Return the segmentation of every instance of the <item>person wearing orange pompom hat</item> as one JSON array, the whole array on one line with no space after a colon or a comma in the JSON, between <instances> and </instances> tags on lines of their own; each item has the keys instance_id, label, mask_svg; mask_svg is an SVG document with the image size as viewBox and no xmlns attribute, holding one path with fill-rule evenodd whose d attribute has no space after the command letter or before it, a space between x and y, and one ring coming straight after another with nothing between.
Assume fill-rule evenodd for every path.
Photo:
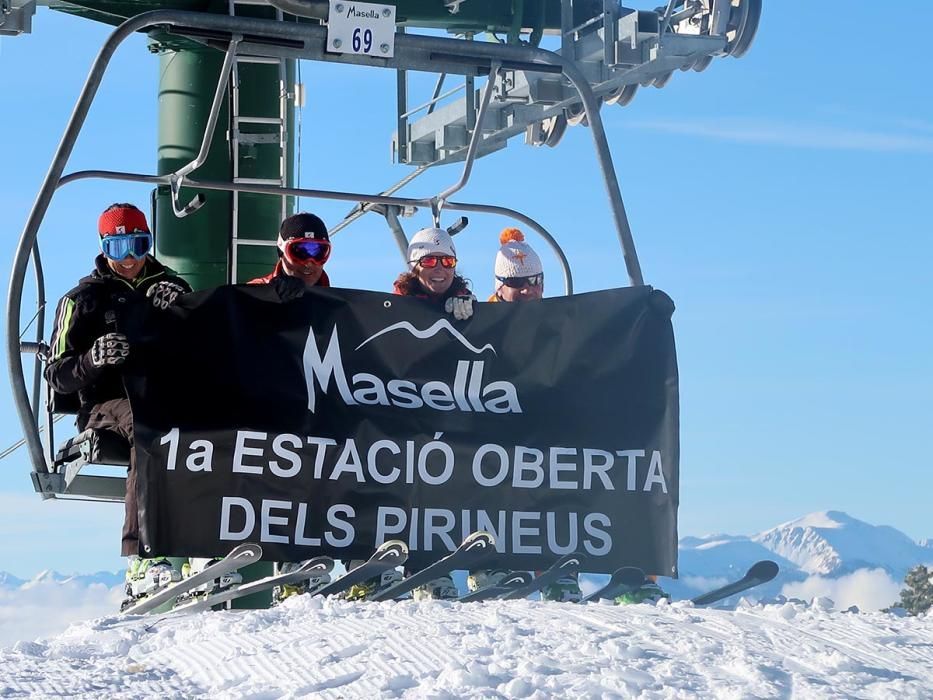
<instances>
[{"instance_id":1,"label":"person wearing orange pompom hat","mask_svg":"<svg viewBox=\"0 0 933 700\"><path fill-rule=\"evenodd\" d=\"M538 255L524 239L523 233L518 228L505 228L500 235L500 247L495 259L495 291L488 301L493 302L507 302L537 300L542 299L544 288L544 277L542 264Z\"/></svg>"}]
</instances>

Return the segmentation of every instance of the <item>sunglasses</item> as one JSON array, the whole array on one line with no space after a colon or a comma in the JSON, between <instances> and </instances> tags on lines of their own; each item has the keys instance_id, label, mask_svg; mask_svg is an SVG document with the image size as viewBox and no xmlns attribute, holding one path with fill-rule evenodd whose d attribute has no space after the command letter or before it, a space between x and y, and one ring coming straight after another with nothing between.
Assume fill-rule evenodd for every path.
<instances>
[{"instance_id":1,"label":"sunglasses","mask_svg":"<svg viewBox=\"0 0 933 700\"><path fill-rule=\"evenodd\" d=\"M454 268L457 263L457 258L450 255L444 255L440 256L436 255L429 255L420 258L417 262L417 264L424 268L434 268L440 263L441 266L445 268Z\"/></svg>"},{"instance_id":2,"label":"sunglasses","mask_svg":"<svg viewBox=\"0 0 933 700\"><path fill-rule=\"evenodd\" d=\"M148 254L152 247L152 234L147 232L138 231L133 233L103 236L100 240L101 251L109 259L115 261L122 261L128 256L132 257L137 260L143 259Z\"/></svg>"},{"instance_id":3,"label":"sunglasses","mask_svg":"<svg viewBox=\"0 0 933 700\"><path fill-rule=\"evenodd\" d=\"M524 288L526 286L536 287L543 284L543 272L535 275L522 277L495 277L499 282L508 287L518 289Z\"/></svg>"},{"instance_id":4,"label":"sunglasses","mask_svg":"<svg viewBox=\"0 0 933 700\"><path fill-rule=\"evenodd\" d=\"M279 241L278 247L290 263L300 266L312 262L322 267L329 258L331 251L331 244L327 241L305 238L297 238L286 241Z\"/></svg>"}]
</instances>

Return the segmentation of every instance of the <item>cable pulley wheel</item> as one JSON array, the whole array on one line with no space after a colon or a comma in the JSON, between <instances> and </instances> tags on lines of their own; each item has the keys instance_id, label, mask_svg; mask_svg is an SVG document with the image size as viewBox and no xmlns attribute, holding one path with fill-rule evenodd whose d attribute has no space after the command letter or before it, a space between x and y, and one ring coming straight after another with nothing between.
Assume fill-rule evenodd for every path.
<instances>
[{"instance_id":1,"label":"cable pulley wheel","mask_svg":"<svg viewBox=\"0 0 933 700\"><path fill-rule=\"evenodd\" d=\"M741 0L740 4L732 9L727 32L727 39L731 33L733 38L729 38L725 50L727 54L736 58L740 58L747 52L754 40L759 25L762 9L762 0Z\"/></svg>"},{"instance_id":2,"label":"cable pulley wheel","mask_svg":"<svg viewBox=\"0 0 933 700\"><path fill-rule=\"evenodd\" d=\"M612 91L603 97L603 101L607 104L612 105L627 106L633 99L640 86L636 83L623 86Z\"/></svg>"}]
</instances>

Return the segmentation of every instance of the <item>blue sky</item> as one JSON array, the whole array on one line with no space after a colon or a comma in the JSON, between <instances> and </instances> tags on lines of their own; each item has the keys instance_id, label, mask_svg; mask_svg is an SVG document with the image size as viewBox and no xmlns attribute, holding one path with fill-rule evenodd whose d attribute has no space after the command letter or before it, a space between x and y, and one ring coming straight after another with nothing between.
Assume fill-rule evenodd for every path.
<instances>
[{"instance_id":1,"label":"blue sky","mask_svg":"<svg viewBox=\"0 0 933 700\"><path fill-rule=\"evenodd\" d=\"M833 4L784 0L767 4L756 43L745 59L717 59L705 73L677 73L665 89L642 89L629 107L602 110L646 280L674 297L682 397L681 534L751 533L815 510L840 509L867 521L895 526L915 538L932 537L933 460L922 437L933 423L932 224L926 208L933 182L933 108L923 46L897 30L879 33L877 7L859 2L840 12ZM94 56L108 29L41 8L31 36L3 38L0 47L0 110L5 124L0 168L0 269L8 269L17 238ZM625 285L625 272L587 129L571 128L557 149L532 149L515 140L509 148L479 161L461 200L512 206L540 221L562 241L573 266L578 291ZM302 64L309 103L303 113L302 186L374 192L400 179L408 169L390 164L389 144L394 122L394 72ZM45 567L83 571L118 567L120 506L43 502L33 495L24 453L0 461L0 569L25 577ZM155 172L157 60L136 36L118 52L66 171L91 168ZM49 300L55 300L89 269L96 250L95 222L100 210L114 200L149 201L146 186L83 181L57 194L41 231ZM387 290L399 269L399 257L383 221L370 215L339 235L329 272L337 285ZM489 294L497 235L507 221L471 216L472 224L457 241L464 270L480 294ZM455 165L426 175L402 192L414 196L433 194L459 179ZM0 398L0 442L4 447L21 437L11 402ZM303 201L334 225L348 207ZM903 17L921 13L926 4L913 0L899 5ZM559 274L551 254L537 244L552 282ZM410 234L429 219L422 215L405 223ZM4 371L0 396L9 396Z\"/></svg>"}]
</instances>

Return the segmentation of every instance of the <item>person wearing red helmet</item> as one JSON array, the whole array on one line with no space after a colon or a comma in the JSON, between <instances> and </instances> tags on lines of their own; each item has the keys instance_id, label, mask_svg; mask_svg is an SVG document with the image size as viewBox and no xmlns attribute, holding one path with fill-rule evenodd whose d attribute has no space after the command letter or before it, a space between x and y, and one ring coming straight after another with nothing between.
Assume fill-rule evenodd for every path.
<instances>
[{"instance_id":1,"label":"person wearing red helmet","mask_svg":"<svg viewBox=\"0 0 933 700\"><path fill-rule=\"evenodd\" d=\"M122 534L122 555L136 556L139 548L135 458L133 447L133 419L122 376L123 365L132 355L129 341L121 331L129 314L138 313L142 302L163 310L169 308L180 295L192 291L188 283L155 259L151 253L153 239L143 212L131 204L119 203L110 206L99 216L98 227L100 250L93 271L62 297L57 307L49 361L45 369L45 378L58 394L78 394L77 428L82 431L89 428L113 432L123 437L130 445L130 462L126 483L125 516ZM143 565L136 558L128 571L128 584L140 595L178 576L167 561L146 559Z\"/></svg>"}]
</instances>

